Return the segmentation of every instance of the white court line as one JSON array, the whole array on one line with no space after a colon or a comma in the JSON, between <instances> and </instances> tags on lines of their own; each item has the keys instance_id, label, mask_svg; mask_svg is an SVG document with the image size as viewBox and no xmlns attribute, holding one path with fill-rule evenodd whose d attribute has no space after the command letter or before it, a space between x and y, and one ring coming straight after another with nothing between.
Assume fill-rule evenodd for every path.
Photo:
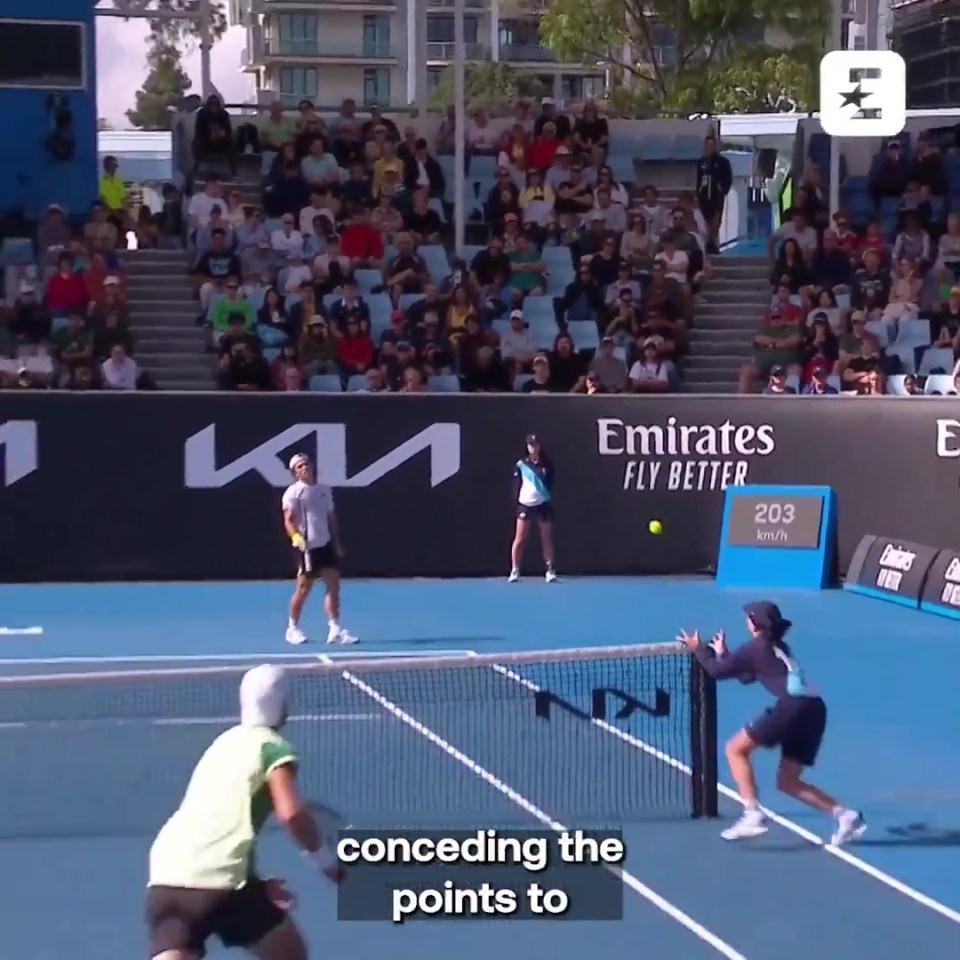
<instances>
[{"instance_id":1,"label":"white court line","mask_svg":"<svg viewBox=\"0 0 960 960\"><path fill-rule=\"evenodd\" d=\"M960 912L935 899L841 848L831 846L818 836L797 823L766 807L762 807L765 816L784 829L812 844L821 847L832 856L956 924L960 925ZM605 721L592 719L592 723L618 739L692 777L692 769L686 764ZM520 675L499 664L493 664L492 669L534 692L540 691L540 687ZM720 782L718 789L723 796L743 806L743 802L736 790Z\"/></svg>"},{"instance_id":2,"label":"white court line","mask_svg":"<svg viewBox=\"0 0 960 960\"><path fill-rule=\"evenodd\" d=\"M392 716L426 739L452 759L460 763L531 816L555 832L565 832L568 828L551 817L492 773L399 707L361 679L348 671L343 671L341 675L349 683L379 705ZM605 868L619 878L624 884L728 960L746 960L745 956L624 869L608 864ZM329 663L333 662L328 656L320 655L319 660Z\"/></svg>"},{"instance_id":3,"label":"white court line","mask_svg":"<svg viewBox=\"0 0 960 960\"><path fill-rule=\"evenodd\" d=\"M40 626L20 627L0 626L0 637L38 636L43 635L43 628Z\"/></svg>"},{"instance_id":4,"label":"white court line","mask_svg":"<svg viewBox=\"0 0 960 960\"><path fill-rule=\"evenodd\" d=\"M86 725L93 726L109 725L114 726L161 726L227 725L239 723L239 716L219 717L153 718L140 718L112 719L108 718L54 721L49 720L8 722L0 723L0 730L43 727L59 729ZM290 716L287 722L378 722L384 720L381 713L346 713L344 714L307 714Z\"/></svg>"},{"instance_id":5,"label":"white court line","mask_svg":"<svg viewBox=\"0 0 960 960\"><path fill-rule=\"evenodd\" d=\"M318 655L306 653L269 653L238 654L186 655L145 655L106 657L100 656L89 656L83 657L71 656L36 658L0 658L0 667L21 666L35 666L127 664L212 663L224 662L229 663L265 662L276 661L315 663ZM475 651L449 649L411 652L370 650L361 652L353 651L332 653L328 655L330 659L410 659L436 657L477 656ZM0 636L4 635L1 630L11 628L0 628Z\"/></svg>"}]
</instances>

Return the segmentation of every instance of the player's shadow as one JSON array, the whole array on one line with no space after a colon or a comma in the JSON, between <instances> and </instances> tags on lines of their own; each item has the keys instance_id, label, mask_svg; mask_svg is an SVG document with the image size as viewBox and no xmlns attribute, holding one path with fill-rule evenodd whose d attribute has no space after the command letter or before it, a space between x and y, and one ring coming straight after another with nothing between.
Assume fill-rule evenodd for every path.
<instances>
[{"instance_id":1,"label":"player's shadow","mask_svg":"<svg viewBox=\"0 0 960 960\"><path fill-rule=\"evenodd\" d=\"M864 838L856 842L855 847L890 847L897 846L933 848L938 847L960 847L960 828L949 828L933 826L925 823L912 823L902 826L887 828L885 835L872 836L868 833Z\"/></svg>"},{"instance_id":2,"label":"player's shadow","mask_svg":"<svg viewBox=\"0 0 960 960\"><path fill-rule=\"evenodd\" d=\"M470 649L470 645L492 643L496 642L501 643L505 642L505 638L493 636L448 636L450 637L410 638L393 639L378 645L386 647L406 645L412 647L431 647L455 644L460 645L465 645L465 649Z\"/></svg>"}]
</instances>

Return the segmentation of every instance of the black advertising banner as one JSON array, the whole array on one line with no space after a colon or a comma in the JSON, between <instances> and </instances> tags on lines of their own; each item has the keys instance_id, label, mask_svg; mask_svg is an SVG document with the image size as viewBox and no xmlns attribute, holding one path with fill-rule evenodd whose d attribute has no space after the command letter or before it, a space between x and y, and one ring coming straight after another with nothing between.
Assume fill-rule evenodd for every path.
<instances>
[{"instance_id":1,"label":"black advertising banner","mask_svg":"<svg viewBox=\"0 0 960 960\"><path fill-rule=\"evenodd\" d=\"M938 548L931 547L909 541L876 536L864 552L862 565L857 563L855 591L878 596L915 606L919 604L930 571L939 552Z\"/></svg>"},{"instance_id":2,"label":"black advertising banner","mask_svg":"<svg viewBox=\"0 0 960 960\"><path fill-rule=\"evenodd\" d=\"M538 433L556 466L555 521L559 567L568 574L681 574L715 567L725 487L747 483L828 485L837 492L841 570L845 570L859 539L882 522L890 536L960 545L960 421L954 399L717 397L378 395L90 394L0 392L0 580L251 579L290 576L290 552L281 528L279 499L289 479L285 462L297 450L316 456L324 480L333 484L347 548L346 574L357 576L485 576L505 574L514 519L512 470L528 432ZM651 518L664 524L660 537L647 530Z\"/></svg>"},{"instance_id":3,"label":"black advertising banner","mask_svg":"<svg viewBox=\"0 0 960 960\"><path fill-rule=\"evenodd\" d=\"M939 552L930 568L921 599L922 606L932 608L937 612L960 618L960 551L951 551L945 550Z\"/></svg>"}]
</instances>

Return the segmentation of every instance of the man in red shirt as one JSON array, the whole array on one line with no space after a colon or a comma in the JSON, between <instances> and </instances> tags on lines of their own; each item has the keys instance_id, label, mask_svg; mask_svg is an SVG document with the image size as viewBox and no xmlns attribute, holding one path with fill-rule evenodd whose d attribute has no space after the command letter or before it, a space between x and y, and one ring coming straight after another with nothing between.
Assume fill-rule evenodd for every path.
<instances>
[{"instance_id":1,"label":"man in red shirt","mask_svg":"<svg viewBox=\"0 0 960 960\"><path fill-rule=\"evenodd\" d=\"M350 221L341 232L341 253L350 259L352 268L377 268L384 257L385 249L382 235L370 224L368 209L360 207L355 210Z\"/></svg>"},{"instance_id":2,"label":"man in red shirt","mask_svg":"<svg viewBox=\"0 0 960 960\"><path fill-rule=\"evenodd\" d=\"M47 280L45 298L47 308L53 315L66 315L71 313L86 314L89 303L87 288L82 276L75 271L75 261L69 253L62 253L57 259L57 271Z\"/></svg>"}]
</instances>

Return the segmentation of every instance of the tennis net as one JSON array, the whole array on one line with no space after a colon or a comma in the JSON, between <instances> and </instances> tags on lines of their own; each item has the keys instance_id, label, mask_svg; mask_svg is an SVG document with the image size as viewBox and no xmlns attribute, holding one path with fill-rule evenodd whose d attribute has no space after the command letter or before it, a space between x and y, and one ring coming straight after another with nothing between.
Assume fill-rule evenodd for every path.
<instances>
[{"instance_id":1,"label":"tennis net","mask_svg":"<svg viewBox=\"0 0 960 960\"><path fill-rule=\"evenodd\" d=\"M356 826L383 828L444 828L529 825L529 811L517 796L560 822L587 826L676 817L717 815L716 699L714 685L692 657L671 644L406 660L366 659L287 664L292 690L291 717L286 733L301 755L300 781L307 797L345 812ZM7 762L2 765L0 837L136 836L155 832L178 804L196 760L215 736L238 720L238 686L245 666L64 674L0 677L0 744Z\"/></svg>"}]
</instances>

